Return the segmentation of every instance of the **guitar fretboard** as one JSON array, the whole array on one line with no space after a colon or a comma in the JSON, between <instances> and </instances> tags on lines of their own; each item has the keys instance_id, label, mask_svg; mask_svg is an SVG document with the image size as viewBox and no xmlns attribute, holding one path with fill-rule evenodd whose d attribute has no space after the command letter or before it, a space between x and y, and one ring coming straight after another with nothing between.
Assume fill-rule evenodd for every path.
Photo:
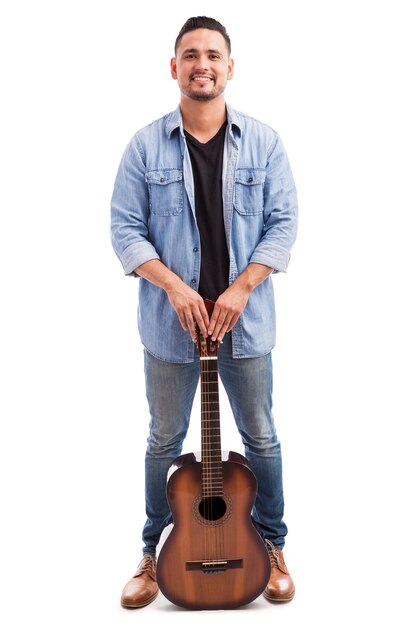
<instances>
[{"instance_id":1,"label":"guitar fretboard","mask_svg":"<svg viewBox=\"0 0 417 626\"><path fill-rule=\"evenodd\" d=\"M218 376L217 357L211 357L207 359L202 358L200 362L201 370L201 435L202 465L202 493L203 497L217 496L223 496L222 454L221 443Z\"/></svg>"}]
</instances>

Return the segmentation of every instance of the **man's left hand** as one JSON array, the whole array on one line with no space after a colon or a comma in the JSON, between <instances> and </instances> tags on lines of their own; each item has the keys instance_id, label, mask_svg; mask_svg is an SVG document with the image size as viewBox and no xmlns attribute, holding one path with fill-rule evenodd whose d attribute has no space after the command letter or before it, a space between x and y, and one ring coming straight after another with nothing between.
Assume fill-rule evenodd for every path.
<instances>
[{"instance_id":1,"label":"man's left hand","mask_svg":"<svg viewBox=\"0 0 417 626\"><path fill-rule=\"evenodd\" d=\"M272 272L272 268L256 263L250 263L247 267L227 289L220 295L215 304L208 328L208 334L211 335L213 341L222 341L225 334L233 328L246 306L247 302L252 291Z\"/></svg>"},{"instance_id":2,"label":"man's left hand","mask_svg":"<svg viewBox=\"0 0 417 626\"><path fill-rule=\"evenodd\" d=\"M250 294L249 290L239 286L234 283L220 295L216 302L211 316L208 330L208 334L211 335L213 341L222 341L225 334L233 328L244 309L247 303Z\"/></svg>"}]
</instances>

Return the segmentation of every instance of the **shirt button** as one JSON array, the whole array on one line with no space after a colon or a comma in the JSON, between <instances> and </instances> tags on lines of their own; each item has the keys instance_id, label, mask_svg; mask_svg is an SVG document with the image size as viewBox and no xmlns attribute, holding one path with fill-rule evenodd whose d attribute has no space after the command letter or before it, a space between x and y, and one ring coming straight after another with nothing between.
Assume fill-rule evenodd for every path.
<instances>
[{"instance_id":1,"label":"shirt button","mask_svg":"<svg viewBox=\"0 0 417 626\"><path fill-rule=\"evenodd\" d=\"M198 247L194 247L193 250L193 252L197 252L198 251Z\"/></svg>"},{"instance_id":2,"label":"shirt button","mask_svg":"<svg viewBox=\"0 0 417 626\"><path fill-rule=\"evenodd\" d=\"M165 178L163 177L161 177L160 180L161 183L165 182Z\"/></svg>"},{"instance_id":3,"label":"shirt button","mask_svg":"<svg viewBox=\"0 0 417 626\"><path fill-rule=\"evenodd\" d=\"M249 177L248 180L249 183L252 183L253 181L253 177Z\"/></svg>"},{"instance_id":4,"label":"shirt button","mask_svg":"<svg viewBox=\"0 0 417 626\"><path fill-rule=\"evenodd\" d=\"M196 279L194 278L190 281L194 284L196 283Z\"/></svg>"}]
</instances>

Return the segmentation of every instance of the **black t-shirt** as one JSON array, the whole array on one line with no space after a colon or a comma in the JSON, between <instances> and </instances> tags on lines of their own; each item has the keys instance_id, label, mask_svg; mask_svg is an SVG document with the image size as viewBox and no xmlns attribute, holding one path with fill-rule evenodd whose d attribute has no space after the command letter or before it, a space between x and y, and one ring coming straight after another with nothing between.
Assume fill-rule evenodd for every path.
<instances>
[{"instance_id":1,"label":"black t-shirt","mask_svg":"<svg viewBox=\"0 0 417 626\"><path fill-rule=\"evenodd\" d=\"M227 123L226 121L216 135L207 142L202 143L185 131L193 171L196 217L200 236L201 250L201 262L199 292L202 297L215 301L218 297L229 285L229 256L224 227L222 191L222 175L224 142Z\"/></svg>"}]
</instances>

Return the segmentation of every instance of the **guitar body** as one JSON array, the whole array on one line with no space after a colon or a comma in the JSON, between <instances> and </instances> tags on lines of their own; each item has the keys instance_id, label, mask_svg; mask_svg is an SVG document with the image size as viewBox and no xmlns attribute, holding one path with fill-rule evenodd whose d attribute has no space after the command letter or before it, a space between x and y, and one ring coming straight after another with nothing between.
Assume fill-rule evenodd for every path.
<instances>
[{"instance_id":1,"label":"guitar body","mask_svg":"<svg viewBox=\"0 0 417 626\"><path fill-rule=\"evenodd\" d=\"M175 525L162 547L157 561L157 581L162 592L172 603L188 609L231 609L249 603L262 593L267 584L270 573L270 562L264 543L252 523L251 512L256 494L256 479L245 458L238 453L229 452L225 460L221 460L223 488L222 494L202 497L202 465L193 454L185 454L177 459L167 485L167 495Z\"/></svg>"}]
</instances>

